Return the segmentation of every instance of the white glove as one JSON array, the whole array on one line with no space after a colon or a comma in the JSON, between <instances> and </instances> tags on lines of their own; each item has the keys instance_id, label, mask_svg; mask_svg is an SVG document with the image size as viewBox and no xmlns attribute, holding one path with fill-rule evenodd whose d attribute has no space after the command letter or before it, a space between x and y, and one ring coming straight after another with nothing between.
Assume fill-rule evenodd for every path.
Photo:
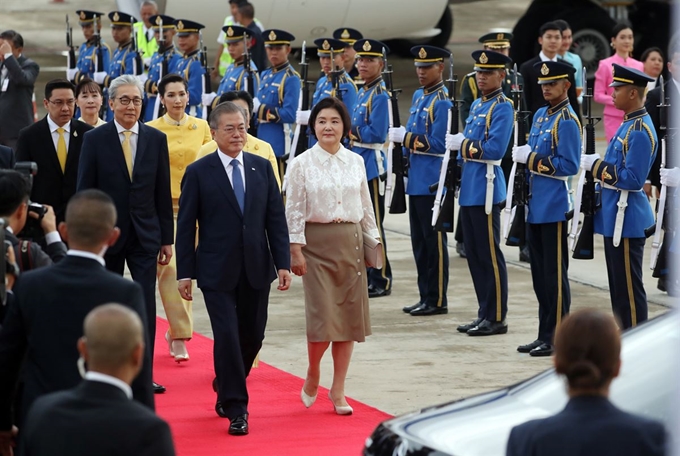
<instances>
[{"instance_id":1,"label":"white glove","mask_svg":"<svg viewBox=\"0 0 680 456\"><path fill-rule=\"evenodd\" d=\"M217 96L217 95L214 91L210 93L202 94L201 98L203 106L207 107L211 106L214 100Z\"/></svg>"},{"instance_id":2,"label":"white glove","mask_svg":"<svg viewBox=\"0 0 680 456\"><path fill-rule=\"evenodd\" d=\"M660 169L660 175L661 179L660 180L661 184L670 187L678 187L680 184L680 168L676 167L675 168L669 169L664 168Z\"/></svg>"},{"instance_id":3,"label":"white glove","mask_svg":"<svg viewBox=\"0 0 680 456\"><path fill-rule=\"evenodd\" d=\"M592 171L593 164L594 164L596 160L600 158L598 154L585 154L581 156L580 168L581 168L587 171Z\"/></svg>"},{"instance_id":4,"label":"white glove","mask_svg":"<svg viewBox=\"0 0 680 456\"><path fill-rule=\"evenodd\" d=\"M531 152L531 146L527 145L521 146L513 146L512 151L512 157L513 161L519 163L526 164L529 156Z\"/></svg>"},{"instance_id":5,"label":"white glove","mask_svg":"<svg viewBox=\"0 0 680 456\"><path fill-rule=\"evenodd\" d=\"M445 146L447 150L457 151L461 148L462 143L465 139L464 133L458 133L456 134L446 134L445 142Z\"/></svg>"},{"instance_id":6,"label":"white glove","mask_svg":"<svg viewBox=\"0 0 680 456\"><path fill-rule=\"evenodd\" d=\"M143 74L137 75L137 77L142 84L146 84L145 83L148 79L148 74L146 73L141 73Z\"/></svg>"},{"instance_id":7,"label":"white glove","mask_svg":"<svg viewBox=\"0 0 680 456\"><path fill-rule=\"evenodd\" d=\"M311 110L298 110L296 113L296 123L302 125L308 125L311 112Z\"/></svg>"},{"instance_id":8,"label":"white glove","mask_svg":"<svg viewBox=\"0 0 680 456\"><path fill-rule=\"evenodd\" d=\"M77 67L72 69L67 69L67 80L72 81L73 81L78 71Z\"/></svg>"},{"instance_id":9,"label":"white glove","mask_svg":"<svg viewBox=\"0 0 680 456\"><path fill-rule=\"evenodd\" d=\"M388 129L388 137L389 141L396 143L402 143L406 133L405 127L401 126L399 127L393 127Z\"/></svg>"},{"instance_id":10,"label":"white glove","mask_svg":"<svg viewBox=\"0 0 680 456\"><path fill-rule=\"evenodd\" d=\"M150 63L151 59L150 57L145 57L147 58L143 58L143 65L148 68Z\"/></svg>"},{"instance_id":11,"label":"white glove","mask_svg":"<svg viewBox=\"0 0 680 456\"><path fill-rule=\"evenodd\" d=\"M95 72L93 76L94 80L97 84L103 84L105 79L107 75L107 72L103 71L101 72Z\"/></svg>"}]
</instances>

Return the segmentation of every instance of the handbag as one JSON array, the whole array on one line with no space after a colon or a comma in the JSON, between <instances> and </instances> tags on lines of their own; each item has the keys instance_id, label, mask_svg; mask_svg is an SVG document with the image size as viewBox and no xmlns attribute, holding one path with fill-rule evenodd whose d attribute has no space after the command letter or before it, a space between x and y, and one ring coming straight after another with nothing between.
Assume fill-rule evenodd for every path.
<instances>
[{"instance_id":1,"label":"handbag","mask_svg":"<svg viewBox=\"0 0 680 456\"><path fill-rule=\"evenodd\" d=\"M383 247L380 241L371 236L366 233L363 233L364 257L367 266L372 268L381 269L383 266Z\"/></svg>"}]
</instances>

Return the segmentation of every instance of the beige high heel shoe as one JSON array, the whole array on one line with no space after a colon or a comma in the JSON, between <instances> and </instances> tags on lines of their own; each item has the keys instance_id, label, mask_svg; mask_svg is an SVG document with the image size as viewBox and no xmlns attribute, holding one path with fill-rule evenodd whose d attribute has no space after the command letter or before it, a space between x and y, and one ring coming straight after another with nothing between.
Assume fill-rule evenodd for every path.
<instances>
[{"instance_id":1,"label":"beige high heel shoe","mask_svg":"<svg viewBox=\"0 0 680 456\"><path fill-rule=\"evenodd\" d=\"M328 395L328 396L334 408L336 413L339 415L350 415L353 413L353 409L350 405L344 406L336 406L334 402L331 395L331 393L329 390Z\"/></svg>"}]
</instances>

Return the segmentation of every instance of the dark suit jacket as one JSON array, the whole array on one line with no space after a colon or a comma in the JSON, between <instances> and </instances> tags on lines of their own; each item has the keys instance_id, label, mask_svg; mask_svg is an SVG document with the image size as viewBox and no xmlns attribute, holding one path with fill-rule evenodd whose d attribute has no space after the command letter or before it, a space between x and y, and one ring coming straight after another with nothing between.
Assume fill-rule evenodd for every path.
<instances>
[{"instance_id":1,"label":"dark suit jacket","mask_svg":"<svg viewBox=\"0 0 680 456\"><path fill-rule=\"evenodd\" d=\"M77 191L92 188L100 189L111 196L114 201L118 214L117 225L122 232L116 244L108 250L113 255L121 250L133 230L146 252L157 253L162 245L173 245L173 213L170 182L169 156L166 135L158 130L139 122L139 135L131 182L127 169L120 140L113 121L86 133L82 147L78 174Z\"/></svg>"},{"instance_id":2,"label":"dark suit jacket","mask_svg":"<svg viewBox=\"0 0 680 456\"><path fill-rule=\"evenodd\" d=\"M661 87L658 87L648 92L645 107L651 118L656 130L657 137L660 142L664 135L660 128L660 110L658 106L661 102ZM673 108L671 108L674 104L680 102L680 95L676 86L672 80L668 80L665 84L665 95L670 98L671 107L668 108L667 128L673 125ZM649 173L648 178L655 187L661 188L659 173L662 155L661 152L661 143L659 143L658 152ZM667 160L666 167L671 167L680 166L680 158L673 155L667 141Z\"/></svg>"},{"instance_id":3,"label":"dark suit jacket","mask_svg":"<svg viewBox=\"0 0 680 456\"><path fill-rule=\"evenodd\" d=\"M665 454L665 432L663 424L621 411L608 401L607 397L573 397L563 411L549 418L530 421L515 427L511 432L507 449L507 456L611 456L661 456Z\"/></svg>"},{"instance_id":4,"label":"dark suit jacket","mask_svg":"<svg viewBox=\"0 0 680 456\"><path fill-rule=\"evenodd\" d=\"M12 56L0 63L0 69L4 66L8 71L9 84L5 92L0 91L0 139L14 139L18 138L20 130L34 122L32 98L34 90L34 85L39 73L39 67L37 63L21 55L18 59Z\"/></svg>"},{"instance_id":5,"label":"dark suit jacket","mask_svg":"<svg viewBox=\"0 0 680 456\"><path fill-rule=\"evenodd\" d=\"M81 380L76 363L79 356L76 346L78 339L83 335L83 320L93 308L105 303L116 302L131 308L138 313L146 328L146 313L141 289L139 285L114 273L108 271L95 260L71 255L53 266L22 274L14 288L15 304L9 309L0 334L0 424L0 430L10 429L13 391L21 369L24 385L18 420L23 421L29 408L38 397L48 393L75 387ZM150 350L146 351L143 369L132 385L135 398L153 410L154 404L152 387Z\"/></svg>"},{"instance_id":6,"label":"dark suit jacket","mask_svg":"<svg viewBox=\"0 0 680 456\"><path fill-rule=\"evenodd\" d=\"M45 250L37 243L30 241L28 251L29 262L26 264L23 260L25 256L21 251L20 239L8 231L5 231L5 239L11 242L14 248L16 261L20 268L22 273L33 269L37 269L42 267L49 266L60 261L66 257L67 251L66 245L62 242L55 242L47 245Z\"/></svg>"},{"instance_id":7,"label":"dark suit jacket","mask_svg":"<svg viewBox=\"0 0 680 456\"><path fill-rule=\"evenodd\" d=\"M0 144L0 169L13 169L15 162L15 155L13 150L9 147L4 146Z\"/></svg>"},{"instance_id":8,"label":"dark suit jacket","mask_svg":"<svg viewBox=\"0 0 680 456\"><path fill-rule=\"evenodd\" d=\"M182 181L180 204L178 217L176 246L178 279L196 278L201 289L223 291L236 289L241 272L245 274L251 286L256 289L268 288L276 276L276 269L290 269L289 237L282 198L271 166L267 160L252 154L243 153L246 189L244 214L242 214L222 162L216 152L199 160L188 167ZM196 221L199 226L198 247L195 246Z\"/></svg>"},{"instance_id":9,"label":"dark suit jacket","mask_svg":"<svg viewBox=\"0 0 680 456\"><path fill-rule=\"evenodd\" d=\"M38 166L38 172L33 181L31 196L32 201L53 206L58 223L64 220L66 205L71 196L76 192L76 186L79 160L84 134L94 127L75 119L71 121L71 128L67 158L65 169L63 174L59 163L46 116L42 120L23 129L20 133L16 148L17 161L29 161L36 162Z\"/></svg>"},{"instance_id":10,"label":"dark suit jacket","mask_svg":"<svg viewBox=\"0 0 680 456\"><path fill-rule=\"evenodd\" d=\"M128 399L124 392L116 386L98 381L85 380L75 388L46 395L37 400L31 410L20 436L23 456L88 456L92 455L103 456L131 455L144 456L174 456L175 452L169 425L151 411L135 402Z\"/></svg>"},{"instance_id":11,"label":"dark suit jacket","mask_svg":"<svg viewBox=\"0 0 680 456\"><path fill-rule=\"evenodd\" d=\"M540 54L533 58L523 63L520 68L520 73L522 74L524 82L524 95L527 109L531 111L532 115L529 120L529 129L533 122L533 114L541 107L548 105L543 96L542 91L538 81L540 74L540 69L534 68L534 64L541 61ZM568 91L568 96L570 104L580 121L581 119L581 112L576 93L576 87L574 77L570 75L569 79L571 86Z\"/></svg>"}]
</instances>

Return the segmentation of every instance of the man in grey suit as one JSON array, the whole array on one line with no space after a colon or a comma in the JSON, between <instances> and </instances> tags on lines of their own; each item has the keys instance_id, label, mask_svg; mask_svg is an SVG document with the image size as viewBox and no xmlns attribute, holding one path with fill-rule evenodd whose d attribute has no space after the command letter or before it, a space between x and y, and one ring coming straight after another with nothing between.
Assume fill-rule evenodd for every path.
<instances>
[{"instance_id":1,"label":"man in grey suit","mask_svg":"<svg viewBox=\"0 0 680 456\"><path fill-rule=\"evenodd\" d=\"M23 56L22 52L24 43L21 35L13 30L7 30L0 33L0 144L10 147L14 149L21 129L33 123L33 110L32 99L35 82L39 73L39 67L37 63Z\"/></svg>"}]
</instances>

